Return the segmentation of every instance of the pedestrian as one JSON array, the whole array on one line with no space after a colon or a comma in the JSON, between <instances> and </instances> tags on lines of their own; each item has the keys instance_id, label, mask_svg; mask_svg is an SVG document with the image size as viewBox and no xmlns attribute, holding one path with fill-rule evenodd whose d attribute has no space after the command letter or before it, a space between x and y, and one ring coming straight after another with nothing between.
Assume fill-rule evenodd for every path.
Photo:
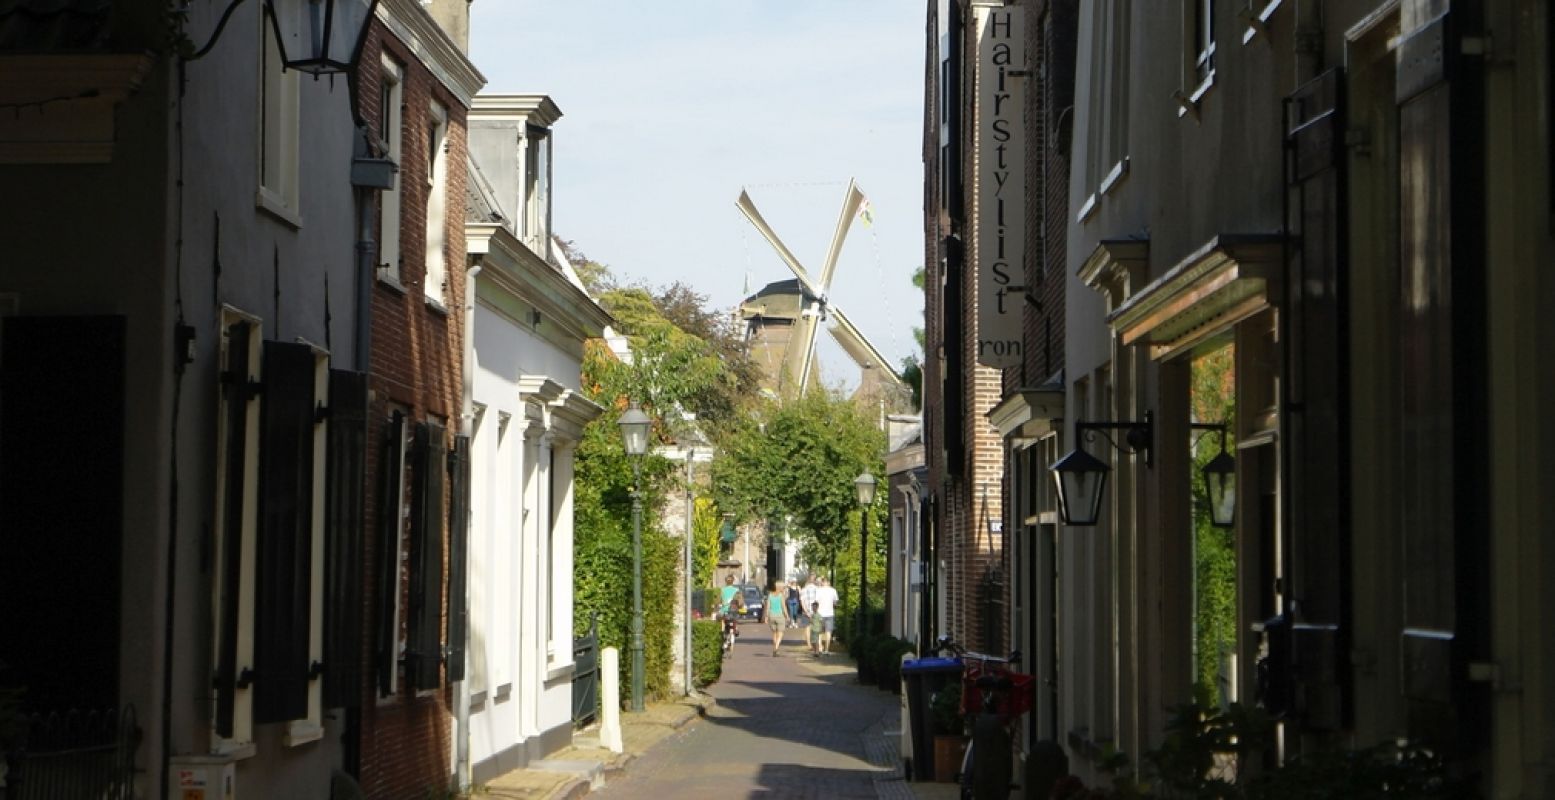
<instances>
[{"instance_id":1,"label":"pedestrian","mask_svg":"<svg viewBox=\"0 0 1555 800\"><path fill-rule=\"evenodd\" d=\"M789 628L795 628L800 627L801 612L798 586L794 583L789 583L787 590L787 597L786 601L789 614Z\"/></svg>"},{"instance_id":2,"label":"pedestrian","mask_svg":"<svg viewBox=\"0 0 1555 800\"><path fill-rule=\"evenodd\" d=\"M789 619L785 594L782 587L783 582L775 579L769 583L769 591L766 602L766 618L773 635L773 657L779 656L779 650Z\"/></svg>"},{"instance_id":3,"label":"pedestrian","mask_svg":"<svg viewBox=\"0 0 1555 800\"><path fill-rule=\"evenodd\" d=\"M835 611L838 600L838 595L827 579L822 578L816 593L816 616L820 624L820 629L818 645L820 654L829 654L832 637L835 627Z\"/></svg>"},{"instance_id":4,"label":"pedestrian","mask_svg":"<svg viewBox=\"0 0 1555 800\"><path fill-rule=\"evenodd\" d=\"M818 589L818 577L812 574L806 576L801 594L801 605L807 620L806 640L812 655L819 655L818 641L819 631L818 621L815 615L816 607L816 596Z\"/></svg>"}]
</instances>

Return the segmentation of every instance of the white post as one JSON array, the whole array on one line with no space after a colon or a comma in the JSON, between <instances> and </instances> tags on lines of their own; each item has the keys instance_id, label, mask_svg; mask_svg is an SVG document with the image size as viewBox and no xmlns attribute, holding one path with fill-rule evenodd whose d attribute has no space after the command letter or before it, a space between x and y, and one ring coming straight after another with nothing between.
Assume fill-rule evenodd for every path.
<instances>
[{"instance_id":1,"label":"white post","mask_svg":"<svg viewBox=\"0 0 1555 800\"><path fill-rule=\"evenodd\" d=\"M600 741L602 746L617 754L623 751L622 732L620 720L619 673L619 648L607 647L602 650L601 671L601 680L602 692Z\"/></svg>"}]
</instances>

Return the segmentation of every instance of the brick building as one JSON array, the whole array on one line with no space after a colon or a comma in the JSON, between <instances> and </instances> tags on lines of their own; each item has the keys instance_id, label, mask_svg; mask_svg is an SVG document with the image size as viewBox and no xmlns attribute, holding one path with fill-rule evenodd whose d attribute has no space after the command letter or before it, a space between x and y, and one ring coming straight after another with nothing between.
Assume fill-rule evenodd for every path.
<instances>
[{"instance_id":1,"label":"brick building","mask_svg":"<svg viewBox=\"0 0 1555 800\"><path fill-rule=\"evenodd\" d=\"M376 246L370 351L367 467L365 619L363 696L345 762L368 797L396 798L443 790L452 785L455 706L451 685L464 677L464 519L468 508L468 438L459 434L466 295L464 238L468 109L484 80L465 55L467 41L453 39L438 20L462 20L468 4L437 4L430 10L411 0L384 0L365 41L357 88L375 149L399 165L396 187L381 192L369 226ZM461 34L468 25L450 24L449 30Z\"/></svg>"}]
</instances>

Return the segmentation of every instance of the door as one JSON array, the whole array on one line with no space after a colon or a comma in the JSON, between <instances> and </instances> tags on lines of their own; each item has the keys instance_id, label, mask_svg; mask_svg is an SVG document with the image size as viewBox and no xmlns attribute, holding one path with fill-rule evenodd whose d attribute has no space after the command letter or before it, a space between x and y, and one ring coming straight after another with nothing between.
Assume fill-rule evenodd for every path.
<instances>
[{"instance_id":1,"label":"door","mask_svg":"<svg viewBox=\"0 0 1555 800\"><path fill-rule=\"evenodd\" d=\"M125 372L125 319L119 316L93 317L11 317L0 320L0 576L0 683L26 687L24 705L32 710L111 707L117 705L123 516Z\"/></svg>"}]
</instances>

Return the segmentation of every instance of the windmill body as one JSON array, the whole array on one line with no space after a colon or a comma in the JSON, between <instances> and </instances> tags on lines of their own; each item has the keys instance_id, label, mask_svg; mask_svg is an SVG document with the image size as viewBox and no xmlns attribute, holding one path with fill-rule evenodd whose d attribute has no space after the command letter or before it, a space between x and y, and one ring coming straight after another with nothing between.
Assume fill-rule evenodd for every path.
<instances>
[{"instance_id":1,"label":"windmill body","mask_svg":"<svg viewBox=\"0 0 1555 800\"><path fill-rule=\"evenodd\" d=\"M735 205L764 238L793 273L796 279L771 283L741 303L740 312L747 326L747 339L752 357L765 368L769 389L779 396L801 396L810 386L819 383L815 358L816 333L828 321L828 331L861 370L860 390L880 391L883 386L900 388L903 382L881 354L828 297L841 249L851 224L867 202L855 182L850 181L826 257L817 276L811 275L764 220L746 191L742 191Z\"/></svg>"}]
</instances>

